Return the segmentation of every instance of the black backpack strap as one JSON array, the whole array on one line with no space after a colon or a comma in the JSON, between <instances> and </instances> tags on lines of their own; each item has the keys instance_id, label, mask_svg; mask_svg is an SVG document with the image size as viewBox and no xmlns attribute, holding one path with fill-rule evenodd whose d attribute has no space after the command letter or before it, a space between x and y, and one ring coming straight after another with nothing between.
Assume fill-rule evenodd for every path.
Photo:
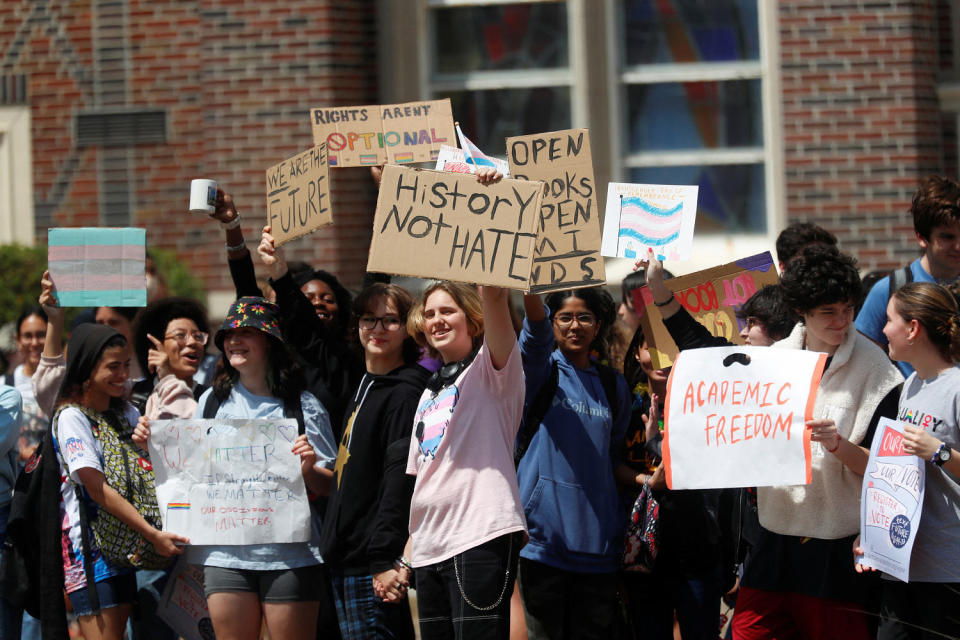
<instances>
[{"instance_id":1,"label":"black backpack strap","mask_svg":"<svg viewBox=\"0 0 960 640\"><path fill-rule=\"evenodd\" d=\"M526 452L533 437L550 407L559 385L558 363L552 359L550 373L547 379L537 393L533 400L529 403L527 411L523 418L517 437L514 462L517 467Z\"/></svg>"},{"instance_id":2,"label":"black backpack strap","mask_svg":"<svg viewBox=\"0 0 960 640\"><path fill-rule=\"evenodd\" d=\"M907 283L913 282L914 279L912 270L909 264L900 269L898 269L890 273L888 281L888 300L892 297L894 293Z\"/></svg>"},{"instance_id":3,"label":"black backpack strap","mask_svg":"<svg viewBox=\"0 0 960 640\"><path fill-rule=\"evenodd\" d=\"M302 409L300 395L296 394L295 398L292 398L284 403L284 414L286 418L296 419L298 424L298 434L302 436L305 432L305 422Z\"/></svg>"},{"instance_id":4,"label":"black backpack strap","mask_svg":"<svg viewBox=\"0 0 960 640\"><path fill-rule=\"evenodd\" d=\"M206 385L200 384L194 384L193 395L195 400L199 401L201 397L206 390L210 388Z\"/></svg>"},{"instance_id":5,"label":"black backpack strap","mask_svg":"<svg viewBox=\"0 0 960 640\"><path fill-rule=\"evenodd\" d=\"M155 380L152 376L138 381L134 384L131 390L130 402L137 408L141 415L145 413L146 402L152 393L155 386Z\"/></svg>"},{"instance_id":6,"label":"black backpack strap","mask_svg":"<svg viewBox=\"0 0 960 640\"><path fill-rule=\"evenodd\" d=\"M96 587L94 565L92 554L92 545L90 541L90 522L88 509L79 485L75 485L75 492L80 519L80 533L83 558L83 567L86 581L88 596L92 610L97 612L100 608L100 602Z\"/></svg>"},{"instance_id":7,"label":"black backpack strap","mask_svg":"<svg viewBox=\"0 0 960 640\"><path fill-rule=\"evenodd\" d=\"M217 396L215 392L211 392L207 398L203 411L202 416L203 419L212 419L216 417L216 414L221 404L221 400Z\"/></svg>"}]
</instances>

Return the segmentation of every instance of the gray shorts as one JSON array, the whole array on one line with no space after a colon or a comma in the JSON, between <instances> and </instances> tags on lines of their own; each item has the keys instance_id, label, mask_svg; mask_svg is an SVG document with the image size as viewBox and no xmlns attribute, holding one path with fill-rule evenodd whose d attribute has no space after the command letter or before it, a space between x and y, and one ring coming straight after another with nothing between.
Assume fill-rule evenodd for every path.
<instances>
[{"instance_id":1,"label":"gray shorts","mask_svg":"<svg viewBox=\"0 0 960 640\"><path fill-rule=\"evenodd\" d=\"M213 566L204 566L204 591L207 598L213 593L234 592L250 592L258 594L260 602L286 602L319 601L321 594L324 577L321 564L291 569L259 571L255 570L226 568Z\"/></svg>"}]
</instances>

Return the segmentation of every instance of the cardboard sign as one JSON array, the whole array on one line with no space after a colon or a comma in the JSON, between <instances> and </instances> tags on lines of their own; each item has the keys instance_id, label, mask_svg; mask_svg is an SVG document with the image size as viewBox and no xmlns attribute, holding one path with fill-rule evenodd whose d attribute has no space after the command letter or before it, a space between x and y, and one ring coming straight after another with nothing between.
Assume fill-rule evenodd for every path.
<instances>
[{"instance_id":1,"label":"cardboard sign","mask_svg":"<svg viewBox=\"0 0 960 640\"><path fill-rule=\"evenodd\" d=\"M679 355L670 375L665 406L663 452L667 482L670 489L691 489L809 484L811 479L810 433L804 423L811 418L817 390L826 360L826 354L796 349L738 346L686 350Z\"/></svg>"},{"instance_id":2,"label":"cardboard sign","mask_svg":"<svg viewBox=\"0 0 960 640\"><path fill-rule=\"evenodd\" d=\"M139 307L146 306L145 245L146 230L138 228L53 228L48 231L48 266L60 307L90 307L94 306Z\"/></svg>"},{"instance_id":3,"label":"cardboard sign","mask_svg":"<svg viewBox=\"0 0 960 640\"><path fill-rule=\"evenodd\" d=\"M149 450L156 478L156 489L164 530L186 535L192 544L242 545L264 543L305 542L310 538L310 511L299 459L291 450L298 433L296 420L200 420L152 420Z\"/></svg>"},{"instance_id":4,"label":"cardboard sign","mask_svg":"<svg viewBox=\"0 0 960 640\"><path fill-rule=\"evenodd\" d=\"M454 144L455 136L450 99L431 100L397 104L315 108L310 111L314 145L327 144L330 167L370 166L391 163L401 164L437 160L442 143Z\"/></svg>"},{"instance_id":5,"label":"cardboard sign","mask_svg":"<svg viewBox=\"0 0 960 640\"><path fill-rule=\"evenodd\" d=\"M688 260L691 252L697 206L698 186L652 185L643 184L609 183L608 186L601 253L606 256L638 259L646 256L648 247L653 249L659 260Z\"/></svg>"},{"instance_id":6,"label":"cardboard sign","mask_svg":"<svg viewBox=\"0 0 960 640\"><path fill-rule=\"evenodd\" d=\"M540 182L505 179L496 184L484 186L473 175L441 172L388 165L384 168L378 199L367 270L400 275L442 279L527 290L530 285L537 222L544 185Z\"/></svg>"},{"instance_id":7,"label":"cardboard sign","mask_svg":"<svg viewBox=\"0 0 960 640\"><path fill-rule=\"evenodd\" d=\"M865 554L856 561L884 572L909 583L910 558L922 513L925 483L925 463L919 457L905 453L903 449L903 423L881 417L873 442L862 486L861 507L860 545Z\"/></svg>"},{"instance_id":8,"label":"cardboard sign","mask_svg":"<svg viewBox=\"0 0 960 640\"><path fill-rule=\"evenodd\" d=\"M178 636L184 640L216 640L204 593L204 581L203 566L188 564L184 556L180 556L171 573L158 603L156 613L159 618L165 621Z\"/></svg>"},{"instance_id":9,"label":"cardboard sign","mask_svg":"<svg viewBox=\"0 0 960 640\"><path fill-rule=\"evenodd\" d=\"M435 168L438 171L444 171L458 173L476 173L477 167L475 164L467 163L464 151L459 148L446 145L442 145L440 149ZM506 161L499 158L489 158L494 164L496 169L506 177L510 177L509 165Z\"/></svg>"},{"instance_id":10,"label":"cardboard sign","mask_svg":"<svg viewBox=\"0 0 960 640\"><path fill-rule=\"evenodd\" d=\"M543 180L549 188L542 202L530 292L538 293L604 284L606 280L604 262L599 250L601 244L599 212L588 129L575 129L510 138L506 140L511 174L517 179Z\"/></svg>"},{"instance_id":11,"label":"cardboard sign","mask_svg":"<svg viewBox=\"0 0 960 640\"><path fill-rule=\"evenodd\" d=\"M665 284L674 294L684 308L714 335L722 337L735 344L744 344L740 334L742 323L737 319L735 311L758 290L764 286L778 283L778 276L769 251L754 256L687 275L666 280ZM634 307L638 311L654 367L660 369L671 366L679 351L663 324L659 310L653 303L653 298L647 286L633 290Z\"/></svg>"},{"instance_id":12,"label":"cardboard sign","mask_svg":"<svg viewBox=\"0 0 960 640\"><path fill-rule=\"evenodd\" d=\"M332 224L326 146L324 142L314 147L267 169L266 182L267 224L272 227L272 233L278 246L328 225Z\"/></svg>"}]
</instances>

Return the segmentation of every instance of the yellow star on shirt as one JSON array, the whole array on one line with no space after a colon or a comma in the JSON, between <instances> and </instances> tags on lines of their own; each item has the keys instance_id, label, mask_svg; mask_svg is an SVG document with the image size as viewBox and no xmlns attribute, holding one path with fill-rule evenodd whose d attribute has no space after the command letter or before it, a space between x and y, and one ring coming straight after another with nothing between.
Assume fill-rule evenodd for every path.
<instances>
[{"instance_id":1,"label":"yellow star on shirt","mask_svg":"<svg viewBox=\"0 0 960 640\"><path fill-rule=\"evenodd\" d=\"M355 409L349 420L346 428L342 436L334 469L337 477L337 487L339 490L342 480L342 472L350 457L350 454L348 446L352 430L352 426L357 413L357 409Z\"/></svg>"}]
</instances>

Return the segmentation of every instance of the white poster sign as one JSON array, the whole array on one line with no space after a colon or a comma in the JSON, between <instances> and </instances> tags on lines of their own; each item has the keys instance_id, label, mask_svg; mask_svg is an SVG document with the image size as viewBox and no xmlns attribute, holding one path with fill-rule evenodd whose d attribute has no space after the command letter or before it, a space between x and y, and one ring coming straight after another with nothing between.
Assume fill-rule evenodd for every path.
<instances>
[{"instance_id":1,"label":"white poster sign","mask_svg":"<svg viewBox=\"0 0 960 640\"><path fill-rule=\"evenodd\" d=\"M441 145L434 170L458 173L476 173L478 166L466 162L464 151L459 148L446 145ZM510 177L509 165L506 160L493 157L487 157L496 164L496 169L506 178Z\"/></svg>"},{"instance_id":2,"label":"white poster sign","mask_svg":"<svg viewBox=\"0 0 960 640\"><path fill-rule=\"evenodd\" d=\"M297 421L290 419L280 420L175 420L151 422L150 455L156 477L157 494L164 530L186 535L196 545L241 545L263 543L306 542L310 536L310 510L305 485L301 474L299 457L291 451L298 432Z\"/></svg>"},{"instance_id":3,"label":"white poster sign","mask_svg":"<svg viewBox=\"0 0 960 640\"><path fill-rule=\"evenodd\" d=\"M665 409L665 431L662 449L667 481L671 489L689 489L809 484L811 476L810 432L804 425L811 417L817 390L827 355L808 351L765 347L734 346L687 350L680 353L670 374Z\"/></svg>"},{"instance_id":4,"label":"white poster sign","mask_svg":"<svg viewBox=\"0 0 960 640\"><path fill-rule=\"evenodd\" d=\"M883 571L905 582L909 581L910 557L921 517L924 492L925 468L924 462L916 456L903 452L903 424L883 417L877 427L862 485L861 504L861 547L865 553L857 562Z\"/></svg>"},{"instance_id":5,"label":"white poster sign","mask_svg":"<svg viewBox=\"0 0 960 640\"><path fill-rule=\"evenodd\" d=\"M697 207L698 186L609 183L607 195L601 251L604 256L638 259L645 257L648 248L652 248L659 260L688 260L691 253Z\"/></svg>"}]
</instances>

